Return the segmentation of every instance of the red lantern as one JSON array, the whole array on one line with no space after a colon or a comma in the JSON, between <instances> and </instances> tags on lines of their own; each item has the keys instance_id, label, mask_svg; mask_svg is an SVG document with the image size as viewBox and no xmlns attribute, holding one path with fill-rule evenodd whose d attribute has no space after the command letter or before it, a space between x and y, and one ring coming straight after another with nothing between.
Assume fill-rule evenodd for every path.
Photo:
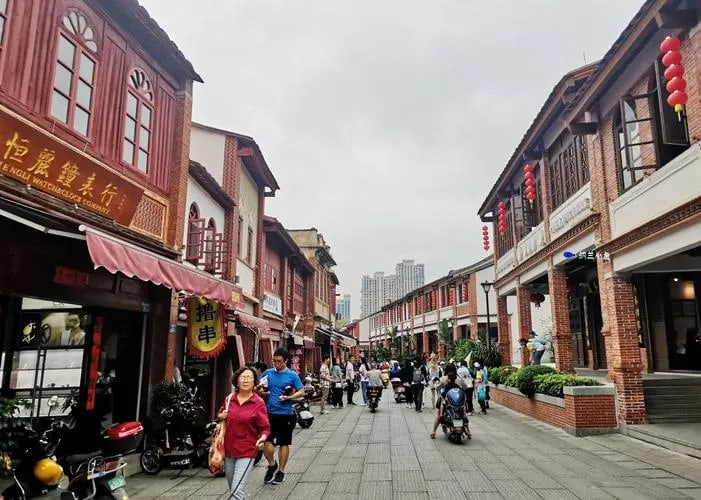
<instances>
[{"instance_id":1,"label":"red lantern","mask_svg":"<svg viewBox=\"0 0 701 500\"><path fill-rule=\"evenodd\" d=\"M686 82L683 78L679 77L674 77L666 83L666 88L669 93L672 94L676 91L684 92L686 86Z\"/></svg>"},{"instance_id":2,"label":"red lantern","mask_svg":"<svg viewBox=\"0 0 701 500\"><path fill-rule=\"evenodd\" d=\"M666 53L670 51L679 51L681 47L681 41L676 37L667 36L662 42L660 46L661 52Z\"/></svg>"},{"instance_id":3,"label":"red lantern","mask_svg":"<svg viewBox=\"0 0 701 500\"><path fill-rule=\"evenodd\" d=\"M536 199L536 191L535 186L536 184L534 171L535 167L529 164L525 166L523 170L525 179L526 191L526 197L532 207Z\"/></svg>"},{"instance_id":4,"label":"red lantern","mask_svg":"<svg viewBox=\"0 0 701 500\"><path fill-rule=\"evenodd\" d=\"M685 67L681 64L672 64L665 70L664 75L665 79L669 81L676 77L682 78L685 72Z\"/></svg>"},{"instance_id":5,"label":"red lantern","mask_svg":"<svg viewBox=\"0 0 701 500\"><path fill-rule=\"evenodd\" d=\"M662 58L662 64L667 67L664 73L665 79L668 80L666 88L670 95L667 100L668 104L673 107L677 113L679 121L681 121L681 113L688 100L688 96L685 92L686 87L686 83L683 77L685 69L681 63L682 59L681 48L681 41L676 37L666 37L660 45L660 50L665 54Z\"/></svg>"},{"instance_id":6,"label":"red lantern","mask_svg":"<svg viewBox=\"0 0 701 500\"><path fill-rule=\"evenodd\" d=\"M498 205L498 229L500 234L506 234L506 203L502 201Z\"/></svg>"}]
</instances>

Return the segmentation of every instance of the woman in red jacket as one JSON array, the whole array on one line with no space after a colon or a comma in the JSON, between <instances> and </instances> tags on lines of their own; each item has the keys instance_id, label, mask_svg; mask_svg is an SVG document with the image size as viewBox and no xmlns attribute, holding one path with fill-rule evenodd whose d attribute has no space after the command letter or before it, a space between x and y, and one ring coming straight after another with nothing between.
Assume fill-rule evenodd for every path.
<instances>
[{"instance_id":1,"label":"woman in red jacket","mask_svg":"<svg viewBox=\"0 0 701 500\"><path fill-rule=\"evenodd\" d=\"M258 374L250 368L244 366L234 373L232 380L235 392L227 398L221 408L218 416L219 420L225 421L224 443L225 457L225 471L231 494L230 499L244 500L246 479L253 465L257 450L261 450L270 432L269 422L265 403L262 398L253 392L253 388L258 384Z\"/></svg>"}]
</instances>

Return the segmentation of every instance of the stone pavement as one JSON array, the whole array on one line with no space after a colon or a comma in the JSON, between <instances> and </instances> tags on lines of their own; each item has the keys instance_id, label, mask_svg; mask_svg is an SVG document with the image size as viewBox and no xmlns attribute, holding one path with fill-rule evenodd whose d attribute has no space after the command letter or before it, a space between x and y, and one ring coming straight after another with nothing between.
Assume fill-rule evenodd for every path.
<instances>
[{"instance_id":1,"label":"stone pavement","mask_svg":"<svg viewBox=\"0 0 701 500\"><path fill-rule=\"evenodd\" d=\"M486 416L476 415L470 420L473 439L456 446L439 434L436 440L430 440L429 431L434 413L429 407L418 413L394 402L387 390L376 415L361 406L331 411L329 415L317 416L311 429L296 430L285 482L280 485L263 485L265 459L253 472L248 481L247 497L257 499L329 499L333 500L414 499L553 499L701 499L701 461L618 434L584 438L572 437L563 431L495 405ZM155 477L140 474L129 478L127 489L132 499L176 498L226 499L226 480L210 478L205 470L187 471L177 480L173 471L165 471Z\"/></svg>"}]
</instances>

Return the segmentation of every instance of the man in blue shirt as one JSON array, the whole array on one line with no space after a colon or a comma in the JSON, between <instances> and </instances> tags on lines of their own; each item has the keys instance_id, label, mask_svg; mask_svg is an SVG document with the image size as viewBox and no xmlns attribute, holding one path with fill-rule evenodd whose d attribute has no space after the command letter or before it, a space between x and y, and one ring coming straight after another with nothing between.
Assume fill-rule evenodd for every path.
<instances>
[{"instance_id":1,"label":"man in blue shirt","mask_svg":"<svg viewBox=\"0 0 701 500\"><path fill-rule=\"evenodd\" d=\"M269 464L264 479L266 484L281 484L284 480L285 470L289 455L289 447L292 441L292 435L296 422L296 417L293 406L293 400L304 396L304 387L298 375L286 366L290 354L285 348L278 348L273 355L273 368L267 370L262 374L260 390L267 392L267 409L271 431L265 444L264 454ZM279 463L275 461L274 452L274 446L280 446L278 455ZM286 394L286 388L292 387L292 394Z\"/></svg>"}]
</instances>

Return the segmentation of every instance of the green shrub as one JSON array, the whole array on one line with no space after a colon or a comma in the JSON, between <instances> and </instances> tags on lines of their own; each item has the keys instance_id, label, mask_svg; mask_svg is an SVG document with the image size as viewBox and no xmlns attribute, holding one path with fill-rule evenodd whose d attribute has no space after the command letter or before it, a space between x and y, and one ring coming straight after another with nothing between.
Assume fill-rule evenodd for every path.
<instances>
[{"instance_id":1,"label":"green shrub","mask_svg":"<svg viewBox=\"0 0 701 500\"><path fill-rule=\"evenodd\" d=\"M489 370L489 381L496 385L505 384L507 380L511 375L519 370L518 368L510 365L498 367Z\"/></svg>"},{"instance_id":2,"label":"green shrub","mask_svg":"<svg viewBox=\"0 0 701 500\"><path fill-rule=\"evenodd\" d=\"M191 396L187 386L181 383L167 381L163 381L154 387L152 395L152 403L155 411L158 412L171 405L178 402L189 400Z\"/></svg>"},{"instance_id":3,"label":"green shrub","mask_svg":"<svg viewBox=\"0 0 701 500\"><path fill-rule=\"evenodd\" d=\"M535 392L555 397L564 398L563 388L567 386L590 386L601 385L600 383L590 378L575 376L577 375L558 373L548 373L539 375L533 377L533 384Z\"/></svg>"},{"instance_id":4,"label":"green shrub","mask_svg":"<svg viewBox=\"0 0 701 500\"><path fill-rule=\"evenodd\" d=\"M555 369L546 365L530 365L519 370L510 376L508 380L513 383L513 387L515 387L523 394L529 397L532 397L536 391L534 380L536 376L548 374L556 373Z\"/></svg>"}]
</instances>

